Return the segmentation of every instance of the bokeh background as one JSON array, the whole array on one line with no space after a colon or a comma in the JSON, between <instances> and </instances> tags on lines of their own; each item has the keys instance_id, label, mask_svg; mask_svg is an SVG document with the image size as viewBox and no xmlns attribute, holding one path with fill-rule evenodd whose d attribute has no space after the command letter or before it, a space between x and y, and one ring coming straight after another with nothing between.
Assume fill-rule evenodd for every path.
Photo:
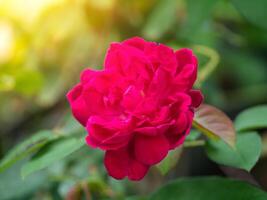
<instances>
[{"instance_id":1,"label":"bokeh background","mask_svg":"<svg viewBox=\"0 0 267 200\"><path fill-rule=\"evenodd\" d=\"M201 87L205 97L205 101L222 109L233 119L241 110L250 106L267 103L267 11L267 3L263 0L144 0L0 0L0 158L4 155L11 147L41 129L55 129L63 124L68 124L65 119L71 115L65 96L66 92L79 80L79 72L86 67L100 69L103 65L105 53L111 41L120 41L135 36L140 36L150 40L164 43L176 49L183 47L192 48L198 56L200 65L199 80L196 86ZM22 181L16 167L0 175L0 199L74 199L76 184L82 185L86 179L91 189L81 187L83 198L102 199L123 199L127 196L138 194L145 194L152 191L165 181L178 176L185 176L208 175L214 174L234 176L241 173L241 178L253 179L248 175L242 175L243 172L227 172L208 160L200 148L185 151L177 166L165 177L161 176L156 170L152 170L147 178L138 184L127 181L118 182L106 177L102 164L102 153L84 148L79 152L41 172ZM267 190L267 162L266 151L252 172L256 180ZM267 148L266 134L262 131L264 139L263 147Z\"/></svg>"}]
</instances>

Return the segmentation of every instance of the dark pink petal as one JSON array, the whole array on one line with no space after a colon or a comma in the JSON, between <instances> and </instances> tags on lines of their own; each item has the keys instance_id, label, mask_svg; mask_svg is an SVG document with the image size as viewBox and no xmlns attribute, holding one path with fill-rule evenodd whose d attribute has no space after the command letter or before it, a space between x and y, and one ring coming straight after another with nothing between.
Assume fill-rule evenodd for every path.
<instances>
[{"instance_id":1,"label":"dark pink petal","mask_svg":"<svg viewBox=\"0 0 267 200\"><path fill-rule=\"evenodd\" d=\"M139 180L143 178L147 172L149 167L139 162L132 157L131 156L129 150L125 148L122 148L118 150L110 150L106 152L104 160L105 166L110 176L114 177L116 179L122 179L127 176L128 176L130 180Z\"/></svg>"},{"instance_id":2,"label":"dark pink petal","mask_svg":"<svg viewBox=\"0 0 267 200\"><path fill-rule=\"evenodd\" d=\"M128 154L126 150L122 149L123 150L112 150L106 151L104 161L104 163L109 175L116 179L122 179L128 175L128 171L129 163L130 159Z\"/></svg>"},{"instance_id":3,"label":"dark pink petal","mask_svg":"<svg viewBox=\"0 0 267 200\"><path fill-rule=\"evenodd\" d=\"M104 72L101 70L93 70L89 68L86 69L81 72L80 80L82 84L86 84L87 83L95 77L101 74L102 73Z\"/></svg>"},{"instance_id":4,"label":"dark pink petal","mask_svg":"<svg viewBox=\"0 0 267 200\"><path fill-rule=\"evenodd\" d=\"M191 89L196 79L197 75L197 66L192 64L186 64L177 75L174 80L174 84L177 85L178 88L184 88L185 91Z\"/></svg>"},{"instance_id":5,"label":"dark pink petal","mask_svg":"<svg viewBox=\"0 0 267 200\"><path fill-rule=\"evenodd\" d=\"M85 103L86 103L88 110L91 114L92 115L98 114L102 114L106 112L103 95L94 88L90 87L83 89L82 96L83 98Z\"/></svg>"},{"instance_id":6,"label":"dark pink petal","mask_svg":"<svg viewBox=\"0 0 267 200\"><path fill-rule=\"evenodd\" d=\"M115 117L111 117L106 119L96 116L91 116L88 121L86 128L88 132L88 136L86 138L87 144L93 147L98 147L105 150L110 149L117 149L122 147L123 146L127 145L131 137L132 132L128 130L130 128L131 124L130 120L127 119L123 120L118 119Z\"/></svg>"},{"instance_id":7,"label":"dark pink petal","mask_svg":"<svg viewBox=\"0 0 267 200\"><path fill-rule=\"evenodd\" d=\"M148 42L145 47L144 53L153 65L154 66L154 70L157 70L159 67L167 71L175 73L177 66L177 62L176 57L173 50L170 48L162 44L158 44L153 42Z\"/></svg>"},{"instance_id":8,"label":"dark pink petal","mask_svg":"<svg viewBox=\"0 0 267 200\"><path fill-rule=\"evenodd\" d=\"M184 142L185 138L189 133L192 125L193 115L194 114L190 111L188 111L186 112L180 113L179 117L174 125L169 128L166 132L165 135L168 140L170 148L171 149L173 149L179 146Z\"/></svg>"},{"instance_id":9,"label":"dark pink petal","mask_svg":"<svg viewBox=\"0 0 267 200\"><path fill-rule=\"evenodd\" d=\"M200 90L191 90L190 89L189 94L191 97L192 101L192 105L195 109L196 108L203 102L204 97Z\"/></svg>"},{"instance_id":10,"label":"dark pink petal","mask_svg":"<svg viewBox=\"0 0 267 200\"><path fill-rule=\"evenodd\" d=\"M185 93L180 93L180 92L175 94L169 98L169 101L171 101L170 106L170 115L173 119L177 119L178 116L183 112L187 112L190 107L191 103L191 97Z\"/></svg>"},{"instance_id":11,"label":"dark pink petal","mask_svg":"<svg viewBox=\"0 0 267 200\"><path fill-rule=\"evenodd\" d=\"M105 60L105 64L104 62L105 69L106 69L114 71L118 71L117 72L122 74L123 72L123 68L129 65L130 62L129 57L127 54L127 52L123 51L123 46L119 43L112 43L109 48L106 55Z\"/></svg>"},{"instance_id":12,"label":"dark pink petal","mask_svg":"<svg viewBox=\"0 0 267 200\"><path fill-rule=\"evenodd\" d=\"M130 85L126 90L123 95L123 100L122 98L121 105L126 109L132 111L134 111L137 105L143 100L144 96L144 94L142 90L137 89L134 85Z\"/></svg>"},{"instance_id":13,"label":"dark pink petal","mask_svg":"<svg viewBox=\"0 0 267 200\"><path fill-rule=\"evenodd\" d=\"M147 165L153 165L158 163L167 155L169 148L169 144L166 138L162 135L153 136L141 135L141 134L135 137L134 146L135 156L137 160Z\"/></svg>"},{"instance_id":14,"label":"dark pink petal","mask_svg":"<svg viewBox=\"0 0 267 200\"><path fill-rule=\"evenodd\" d=\"M86 126L87 121L90 115L90 111L89 111L88 107L85 102L81 95L82 91L82 85L80 84L78 84L71 90L67 93L67 98L70 104L74 117L84 126Z\"/></svg>"},{"instance_id":15,"label":"dark pink petal","mask_svg":"<svg viewBox=\"0 0 267 200\"><path fill-rule=\"evenodd\" d=\"M144 178L145 175L147 174L149 167L148 165L145 165L140 162L136 160L132 160L130 165L128 169L128 177L129 179L134 181L138 181Z\"/></svg>"},{"instance_id":16,"label":"dark pink petal","mask_svg":"<svg viewBox=\"0 0 267 200\"><path fill-rule=\"evenodd\" d=\"M128 39L122 42L122 44L124 44L135 47L141 50L145 50L144 49L146 42L145 40L139 37L135 37Z\"/></svg>"},{"instance_id":17,"label":"dark pink petal","mask_svg":"<svg viewBox=\"0 0 267 200\"><path fill-rule=\"evenodd\" d=\"M185 48L181 48L183 49L178 50L175 52L176 58L178 65L177 73L179 73L182 68L186 65L188 64L192 64L196 66L197 66L198 62L197 64L197 59L195 55L193 53L191 49Z\"/></svg>"}]
</instances>

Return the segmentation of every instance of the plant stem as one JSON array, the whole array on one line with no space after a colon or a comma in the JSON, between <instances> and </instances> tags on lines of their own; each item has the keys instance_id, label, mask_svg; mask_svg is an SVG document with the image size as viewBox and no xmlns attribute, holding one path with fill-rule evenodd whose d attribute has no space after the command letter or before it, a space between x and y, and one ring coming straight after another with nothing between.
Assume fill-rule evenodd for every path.
<instances>
[{"instance_id":1,"label":"plant stem","mask_svg":"<svg viewBox=\"0 0 267 200\"><path fill-rule=\"evenodd\" d=\"M192 141L185 141L183 145L183 146L187 148L188 147L193 147L204 146L205 144L205 140L196 140Z\"/></svg>"}]
</instances>

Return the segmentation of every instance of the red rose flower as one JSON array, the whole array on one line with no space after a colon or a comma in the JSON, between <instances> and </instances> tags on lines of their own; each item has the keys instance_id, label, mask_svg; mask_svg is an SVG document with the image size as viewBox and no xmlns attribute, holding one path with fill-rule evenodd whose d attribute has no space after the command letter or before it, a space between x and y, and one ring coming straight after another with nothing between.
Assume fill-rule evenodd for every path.
<instances>
[{"instance_id":1,"label":"red rose flower","mask_svg":"<svg viewBox=\"0 0 267 200\"><path fill-rule=\"evenodd\" d=\"M165 45L146 41L141 38L135 37L119 43L112 43L107 53L105 60L104 69L100 71L88 69L84 70L81 75L81 81L67 95L73 114L78 121L85 127L88 132L86 139L87 144L93 147L98 147L105 151L104 163L109 175L117 179L123 179L125 176L132 180L139 180L143 178L151 166L156 164L166 157L168 151L177 147L183 143L186 136L190 131L195 108L199 106L203 98L201 92L197 90L193 90L192 87L197 75L197 60L190 49L182 49L175 51Z\"/></svg>"}]
</instances>

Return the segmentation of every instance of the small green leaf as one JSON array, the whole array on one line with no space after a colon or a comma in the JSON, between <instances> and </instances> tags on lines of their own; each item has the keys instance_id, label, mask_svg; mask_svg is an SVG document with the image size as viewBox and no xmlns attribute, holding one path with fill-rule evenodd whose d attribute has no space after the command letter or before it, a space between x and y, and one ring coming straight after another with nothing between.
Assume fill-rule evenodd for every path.
<instances>
[{"instance_id":1,"label":"small green leaf","mask_svg":"<svg viewBox=\"0 0 267 200\"><path fill-rule=\"evenodd\" d=\"M177 0L160 0L158 4L152 12L148 19L143 31L144 35L149 38L154 40L160 38L160 36L170 29L175 20L176 19L175 14L177 7Z\"/></svg>"},{"instance_id":2,"label":"small green leaf","mask_svg":"<svg viewBox=\"0 0 267 200\"><path fill-rule=\"evenodd\" d=\"M187 137L186 135L186 141L193 141L197 139L201 134L198 130L191 129L190 133Z\"/></svg>"},{"instance_id":3,"label":"small green leaf","mask_svg":"<svg viewBox=\"0 0 267 200\"><path fill-rule=\"evenodd\" d=\"M180 156L182 152L182 148L177 148L177 149L170 151L169 152L166 158L157 165L157 167L161 173L162 175L166 175L172 168L176 166L176 165L179 160Z\"/></svg>"},{"instance_id":4,"label":"small green leaf","mask_svg":"<svg viewBox=\"0 0 267 200\"><path fill-rule=\"evenodd\" d=\"M35 134L31 137L23 142L14 147L1 161L0 164L0 172L4 170L19 160L37 151L50 141L56 138L56 136L53 132L45 130L44 130Z\"/></svg>"},{"instance_id":5,"label":"small green leaf","mask_svg":"<svg viewBox=\"0 0 267 200\"><path fill-rule=\"evenodd\" d=\"M206 152L209 158L217 163L222 164L228 166L244 169L248 171L250 171L259 159L261 152L261 139L259 135L255 132L245 132L247 133L237 134L237 140L236 147L237 148L233 149L228 146L222 141L211 141L211 140L206 143Z\"/></svg>"},{"instance_id":6,"label":"small green leaf","mask_svg":"<svg viewBox=\"0 0 267 200\"><path fill-rule=\"evenodd\" d=\"M234 5L240 12L245 17L252 23L264 28L267 29L267 23L266 18L267 20L267 14L266 10L267 6L267 1L265 0L252 0L254 1L248 0L232 0L232 1Z\"/></svg>"},{"instance_id":7,"label":"small green leaf","mask_svg":"<svg viewBox=\"0 0 267 200\"><path fill-rule=\"evenodd\" d=\"M245 110L240 113L236 118L234 122L236 130L238 131L242 131L253 130L263 128L267 128L267 105L261 105L259 106L253 107Z\"/></svg>"},{"instance_id":8,"label":"small green leaf","mask_svg":"<svg viewBox=\"0 0 267 200\"><path fill-rule=\"evenodd\" d=\"M210 138L215 139L219 139L219 138L226 142L229 146L234 147L235 145L235 138L236 136L233 124L231 120L227 117L228 116L218 109L212 106L206 104L202 104L196 111L193 123L193 127L197 129Z\"/></svg>"},{"instance_id":9,"label":"small green leaf","mask_svg":"<svg viewBox=\"0 0 267 200\"><path fill-rule=\"evenodd\" d=\"M65 157L81 148L84 144L84 138L66 138L68 139L63 139L52 143L47 145L47 148L43 149L39 152L27 163L22 167L21 174L23 178L37 171L49 166L50 165L56 161L57 161Z\"/></svg>"},{"instance_id":10,"label":"small green leaf","mask_svg":"<svg viewBox=\"0 0 267 200\"><path fill-rule=\"evenodd\" d=\"M245 182L234 180L218 177L202 177L200 178L196 178L180 179L172 182L162 187L153 194L150 198L152 200L213 200L254 200L252 199L259 200L267 200L267 193L254 186L251 185Z\"/></svg>"}]
</instances>

